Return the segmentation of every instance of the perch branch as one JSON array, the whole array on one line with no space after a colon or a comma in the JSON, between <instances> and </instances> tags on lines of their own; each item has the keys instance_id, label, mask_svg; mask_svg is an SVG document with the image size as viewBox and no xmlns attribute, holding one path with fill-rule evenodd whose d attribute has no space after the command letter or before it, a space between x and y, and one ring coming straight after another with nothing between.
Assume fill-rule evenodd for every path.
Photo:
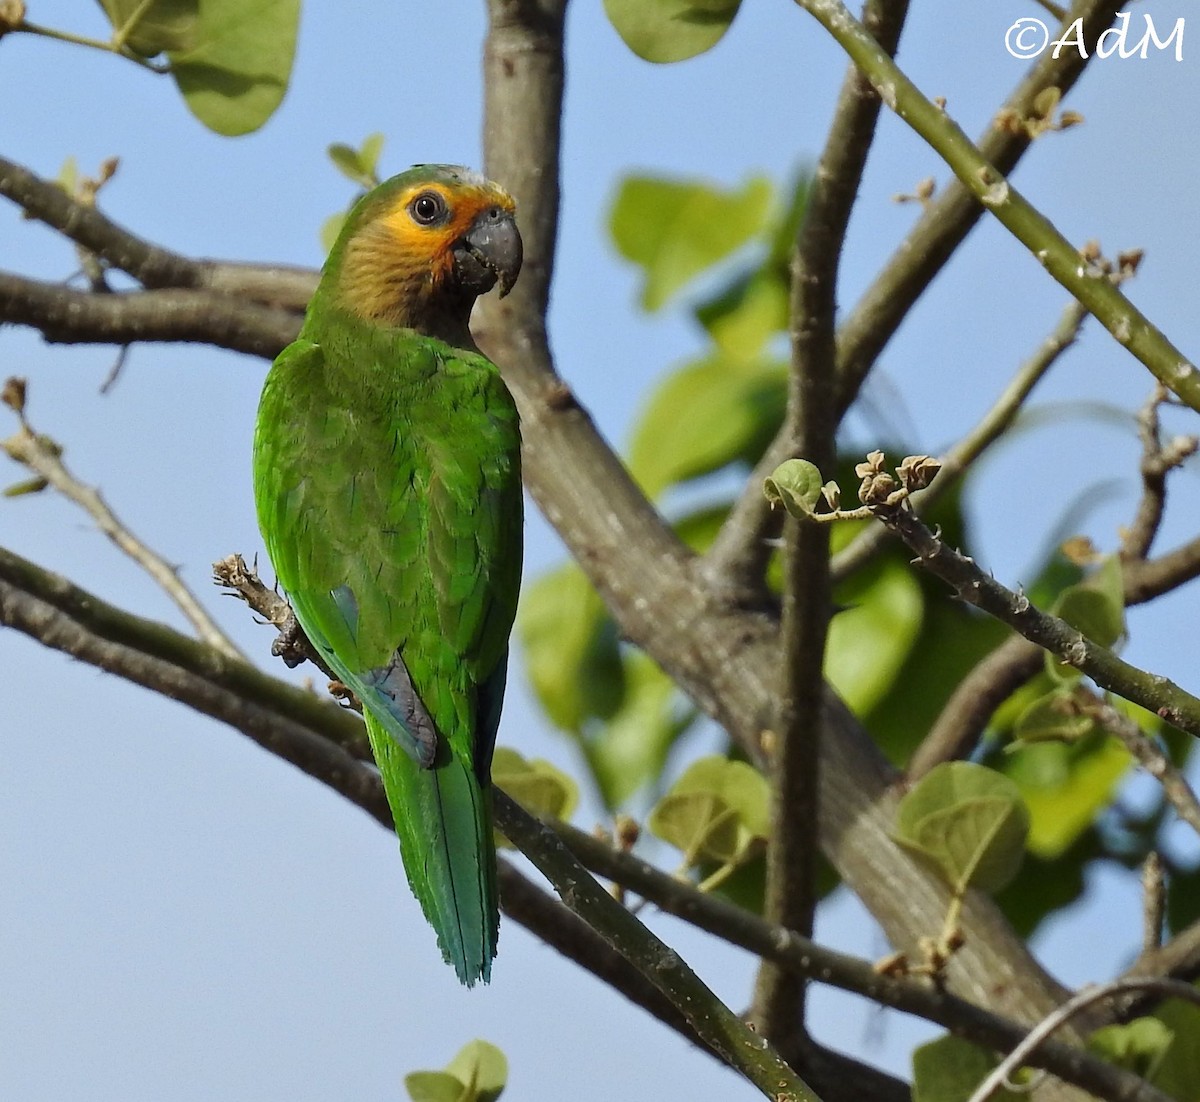
<instances>
[{"instance_id":1,"label":"perch branch","mask_svg":"<svg viewBox=\"0 0 1200 1102\"><path fill-rule=\"evenodd\" d=\"M594 880L555 833L528 814L502 792L496 790L494 805L497 825L548 878L566 905L581 915L615 949L632 962L683 1013L698 1036L774 1102L819 1102L817 1096L792 1070L778 1053L711 992L676 952L658 939Z\"/></svg>"}]
</instances>

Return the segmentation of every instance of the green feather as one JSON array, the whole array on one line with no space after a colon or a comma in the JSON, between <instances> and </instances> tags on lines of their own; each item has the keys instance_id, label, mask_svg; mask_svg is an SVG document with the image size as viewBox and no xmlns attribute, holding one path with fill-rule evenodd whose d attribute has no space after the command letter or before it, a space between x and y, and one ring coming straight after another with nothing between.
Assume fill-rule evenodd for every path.
<instances>
[{"instance_id":1,"label":"green feather","mask_svg":"<svg viewBox=\"0 0 1200 1102\"><path fill-rule=\"evenodd\" d=\"M410 884L462 983L488 979L497 941L498 911L488 775L520 577L522 521L518 424L515 406L495 367L473 347L458 347L412 328L372 324L346 310L334 296L341 246L334 249L298 340L280 354L267 377L255 432L254 475L259 521L272 563L305 632L364 705L368 733L393 815Z\"/></svg>"}]
</instances>

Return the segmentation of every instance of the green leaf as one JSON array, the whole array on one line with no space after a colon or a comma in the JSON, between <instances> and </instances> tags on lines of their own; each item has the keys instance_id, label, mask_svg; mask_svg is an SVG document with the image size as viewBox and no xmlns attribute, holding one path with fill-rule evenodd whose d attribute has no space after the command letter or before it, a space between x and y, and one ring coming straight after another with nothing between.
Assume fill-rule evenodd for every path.
<instances>
[{"instance_id":1,"label":"green leaf","mask_svg":"<svg viewBox=\"0 0 1200 1102\"><path fill-rule=\"evenodd\" d=\"M364 140L361 150L344 143L334 143L327 147L327 153L334 164L345 176L365 190L369 190L379 183L377 167L384 140L383 134L373 133Z\"/></svg>"},{"instance_id":2,"label":"green leaf","mask_svg":"<svg viewBox=\"0 0 1200 1102\"><path fill-rule=\"evenodd\" d=\"M768 180L759 176L748 181L740 191L724 191L699 182L632 176L622 181L610 217L610 230L620 254L644 269L642 304L647 311L657 310L686 283L745 244L762 228L771 202L772 188Z\"/></svg>"},{"instance_id":3,"label":"green leaf","mask_svg":"<svg viewBox=\"0 0 1200 1102\"><path fill-rule=\"evenodd\" d=\"M703 791L665 795L650 812L647 824L652 833L681 850L692 864L706 858L724 864L735 860L743 848L734 812L720 796Z\"/></svg>"},{"instance_id":4,"label":"green leaf","mask_svg":"<svg viewBox=\"0 0 1200 1102\"><path fill-rule=\"evenodd\" d=\"M772 507L781 506L794 516L800 518L812 516L820 499L824 480L818 468L809 461L801 459L789 459L778 466L764 482L763 492Z\"/></svg>"},{"instance_id":5,"label":"green leaf","mask_svg":"<svg viewBox=\"0 0 1200 1102\"><path fill-rule=\"evenodd\" d=\"M1094 642L1105 647L1112 647L1125 633L1124 602L1123 584L1119 559L1115 555L1106 557L1102 565L1083 581L1062 591L1050 610Z\"/></svg>"},{"instance_id":6,"label":"green leaf","mask_svg":"<svg viewBox=\"0 0 1200 1102\"><path fill-rule=\"evenodd\" d=\"M687 59L704 52L716 44L724 34L738 10L741 0L605 0L604 7L610 21L630 49L641 58L656 63L668 63Z\"/></svg>"},{"instance_id":7,"label":"green leaf","mask_svg":"<svg viewBox=\"0 0 1200 1102\"><path fill-rule=\"evenodd\" d=\"M628 651L622 656L623 690L620 705L607 719L592 726L585 734L584 748L588 761L607 807L612 809L620 806L640 788L660 775L668 752L678 738L694 721L697 714L694 708L684 705L674 683L653 660L640 651Z\"/></svg>"},{"instance_id":8,"label":"green leaf","mask_svg":"<svg viewBox=\"0 0 1200 1102\"><path fill-rule=\"evenodd\" d=\"M1043 741L1073 742L1092 734L1097 730L1095 720L1087 714L1081 714L1076 703L1076 695L1073 689L1059 687L1033 701L1019 716L1013 728L1013 737L1020 742L1029 743Z\"/></svg>"},{"instance_id":9,"label":"green leaf","mask_svg":"<svg viewBox=\"0 0 1200 1102\"><path fill-rule=\"evenodd\" d=\"M1016 784L995 770L967 762L949 762L936 766L901 800L897 813L895 840L927 860L936 868L957 895L970 885L992 893L1002 887L1018 872L1030 819Z\"/></svg>"},{"instance_id":10,"label":"green leaf","mask_svg":"<svg viewBox=\"0 0 1200 1102\"><path fill-rule=\"evenodd\" d=\"M468 1086L470 1102L494 1102L501 1094L507 1082L508 1067L506 1057L498 1047L477 1038L465 1045L447 1066L446 1070Z\"/></svg>"},{"instance_id":11,"label":"green leaf","mask_svg":"<svg viewBox=\"0 0 1200 1102\"><path fill-rule=\"evenodd\" d=\"M1200 1079L1200 1008L1189 1002L1173 999L1162 1004L1153 1016L1162 1021L1172 1034L1172 1040L1161 1058L1152 1080L1154 1085L1180 1102L1197 1102L1196 1084Z\"/></svg>"},{"instance_id":12,"label":"green leaf","mask_svg":"<svg viewBox=\"0 0 1200 1102\"><path fill-rule=\"evenodd\" d=\"M168 51L190 49L196 40L200 13L200 0L154 0L138 15L143 0L99 0L113 28L114 36L123 35L125 44L134 52L143 57L151 58Z\"/></svg>"},{"instance_id":13,"label":"green leaf","mask_svg":"<svg viewBox=\"0 0 1200 1102\"><path fill-rule=\"evenodd\" d=\"M1074 744L1045 742L1023 745L1008 756L1003 764L1004 772L1019 788L1030 816L1030 827L1027 845L1031 852L1045 859L1053 859L1065 852L1095 820L1100 811L1111 803L1117 787L1132 763L1129 753L1115 737L1098 734Z\"/></svg>"},{"instance_id":14,"label":"green leaf","mask_svg":"<svg viewBox=\"0 0 1200 1102\"><path fill-rule=\"evenodd\" d=\"M995 1068L999 1061L993 1054L959 1038L948 1035L916 1048L913 1053L913 1066L914 1078L913 1102L967 1102L981 1081ZM1015 1093L1002 1088L990 1096L993 1102L1024 1102L1028 1095Z\"/></svg>"},{"instance_id":15,"label":"green leaf","mask_svg":"<svg viewBox=\"0 0 1200 1102\"><path fill-rule=\"evenodd\" d=\"M286 90L292 68L301 0L201 0L192 45L168 50L172 74L190 111L208 128L222 135L233 136L257 130L277 108Z\"/></svg>"},{"instance_id":16,"label":"green leaf","mask_svg":"<svg viewBox=\"0 0 1200 1102\"><path fill-rule=\"evenodd\" d=\"M694 862L706 858L723 864L743 860L769 833L769 795L765 779L749 764L715 755L697 759L679 778L646 819L652 833L682 850Z\"/></svg>"},{"instance_id":17,"label":"green leaf","mask_svg":"<svg viewBox=\"0 0 1200 1102\"><path fill-rule=\"evenodd\" d=\"M385 141L385 136L380 132L373 132L364 139L359 152L360 163L375 184L379 182L379 161Z\"/></svg>"},{"instance_id":18,"label":"green leaf","mask_svg":"<svg viewBox=\"0 0 1200 1102\"><path fill-rule=\"evenodd\" d=\"M515 750L505 747L496 747L492 763L492 781L530 813L539 818L569 819L578 803L578 787L572 778L551 763L542 759L527 761ZM497 830L496 835L497 844L511 849L511 844Z\"/></svg>"},{"instance_id":19,"label":"green leaf","mask_svg":"<svg viewBox=\"0 0 1200 1102\"><path fill-rule=\"evenodd\" d=\"M412 1102L467 1102L469 1096L463 1083L455 1077L444 1072L424 1071L416 1071L405 1076L405 1086Z\"/></svg>"},{"instance_id":20,"label":"green leaf","mask_svg":"<svg viewBox=\"0 0 1200 1102\"><path fill-rule=\"evenodd\" d=\"M565 731L581 737L588 718L612 716L619 707L624 693L624 675L614 626L594 588L577 567L569 565L539 577L523 591L517 619L517 630L526 662L526 669L534 692L552 722Z\"/></svg>"},{"instance_id":21,"label":"green leaf","mask_svg":"<svg viewBox=\"0 0 1200 1102\"><path fill-rule=\"evenodd\" d=\"M738 362L718 356L693 362L671 373L654 390L640 416L627 454L632 473L649 496L656 497L671 485L707 474L737 461L754 462L782 423L786 400L786 368L777 361Z\"/></svg>"},{"instance_id":22,"label":"green leaf","mask_svg":"<svg viewBox=\"0 0 1200 1102\"><path fill-rule=\"evenodd\" d=\"M1153 1017L1141 1017L1123 1025L1111 1025L1095 1030L1087 1039L1086 1045L1089 1050L1102 1058L1151 1082L1174 1038L1172 1031L1161 1021Z\"/></svg>"},{"instance_id":23,"label":"green leaf","mask_svg":"<svg viewBox=\"0 0 1200 1102\"><path fill-rule=\"evenodd\" d=\"M825 675L848 706L859 716L864 716L876 707L896 682L920 637L925 611L925 600L920 584L909 567L895 558L888 558L873 566L871 570L840 590L838 597L847 607L835 615L830 622L825 655Z\"/></svg>"},{"instance_id":24,"label":"green leaf","mask_svg":"<svg viewBox=\"0 0 1200 1102\"><path fill-rule=\"evenodd\" d=\"M405 1086L413 1102L495 1102L500 1096L506 1084L508 1070L507 1061L502 1051L486 1041L476 1039L464 1046L449 1063L444 1071L417 1071L405 1076Z\"/></svg>"},{"instance_id":25,"label":"green leaf","mask_svg":"<svg viewBox=\"0 0 1200 1102\"><path fill-rule=\"evenodd\" d=\"M723 355L732 359L746 360L761 356L769 340L786 329L789 315L789 294L787 281L765 266L757 271L740 274L715 296L696 307L695 314Z\"/></svg>"}]
</instances>

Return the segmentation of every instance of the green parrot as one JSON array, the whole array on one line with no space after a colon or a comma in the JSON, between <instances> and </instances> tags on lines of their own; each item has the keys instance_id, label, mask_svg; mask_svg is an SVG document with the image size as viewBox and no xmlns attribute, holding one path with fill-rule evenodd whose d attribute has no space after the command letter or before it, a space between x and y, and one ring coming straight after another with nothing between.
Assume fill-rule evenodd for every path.
<instances>
[{"instance_id":1,"label":"green parrot","mask_svg":"<svg viewBox=\"0 0 1200 1102\"><path fill-rule=\"evenodd\" d=\"M254 437L253 469L258 520L275 571L308 638L362 704L369 740L384 783L411 888L438 937L443 954L466 986L489 980L499 923L490 801L490 767L505 685L508 645L520 584L523 527L518 414L496 367L474 345L467 323L476 297L495 287L507 294L519 272L523 251L512 198L496 184L460 167L420 165L377 186L354 206L327 260L298 338L277 357L265 382Z\"/></svg>"}]
</instances>

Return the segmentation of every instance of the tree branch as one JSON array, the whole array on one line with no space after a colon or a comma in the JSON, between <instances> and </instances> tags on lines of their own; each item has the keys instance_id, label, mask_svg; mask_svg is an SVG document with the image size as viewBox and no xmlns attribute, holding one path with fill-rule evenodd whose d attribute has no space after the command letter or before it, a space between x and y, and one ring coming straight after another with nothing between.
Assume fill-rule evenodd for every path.
<instances>
[{"instance_id":1,"label":"tree branch","mask_svg":"<svg viewBox=\"0 0 1200 1102\"><path fill-rule=\"evenodd\" d=\"M610 945L633 963L682 1012L701 1039L775 1102L820 1102L816 1095L792 1070L777 1053L709 990L677 953L659 940L590 876L558 836L497 789L494 804L497 825L548 878L566 905L582 916Z\"/></svg>"},{"instance_id":2,"label":"tree branch","mask_svg":"<svg viewBox=\"0 0 1200 1102\"><path fill-rule=\"evenodd\" d=\"M1073 1016L1092 1004L1132 990L1146 990L1165 997L1174 997L1200 1004L1200 993L1190 985L1178 981L1148 978L1132 978L1119 980L1082 990L1038 1024L1018 1046L1000 1063L971 1096L968 1102L986 1102L1030 1056L1039 1046L1043 1046L1049 1036Z\"/></svg>"},{"instance_id":3,"label":"tree branch","mask_svg":"<svg viewBox=\"0 0 1200 1102\"><path fill-rule=\"evenodd\" d=\"M302 319L287 310L240 301L233 296L200 290L158 290L122 293L77 292L61 284L39 281L0 271L0 322L15 322L39 329L48 341L58 343L111 343L125 345L140 341L199 342L270 359L295 338Z\"/></svg>"},{"instance_id":4,"label":"tree branch","mask_svg":"<svg viewBox=\"0 0 1200 1102\"><path fill-rule=\"evenodd\" d=\"M1026 247L1056 281L1082 303L1112 335L1164 385L1190 407L1200 411L1200 371L1115 287L1101 268L1082 259L1079 251L1056 228L1014 188L1004 174L976 147L940 107L928 100L839 0L795 0L822 24L873 83L886 104L932 147L979 202Z\"/></svg>"},{"instance_id":5,"label":"tree branch","mask_svg":"<svg viewBox=\"0 0 1200 1102\"><path fill-rule=\"evenodd\" d=\"M776 743L771 759L771 831L767 850L764 912L769 921L811 937L817 896L821 716L824 691L824 655L832 600L829 581L829 533L827 528L790 521L785 527L784 582L781 631L780 696L775 727ZM852 66L844 80L832 125L814 175L794 249L790 302L791 352L787 418L800 452L830 478L836 466L836 380L835 335L836 292L841 250L881 105L867 81ZM805 1040L805 981L771 962L764 962L757 976L751 1021L794 1064ZM863 18L894 53L907 10L907 4L867 0ZM753 570L753 576L732 577L732 584L759 592L764 584L767 553L765 541L746 543L739 538L733 542L752 551L732 567ZM702 568L712 571L711 557Z\"/></svg>"},{"instance_id":6,"label":"tree branch","mask_svg":"<svg viewBox=\"0 0 1200 1102\"><path fill-rule=\"evenodd\" d=\"M960 998L922 980L883 974L868 962L825 947L669 875L632 854L564 823L553 827L585 866L637 893L662 910L809 979L855 993L881 1004L941 1025L955 1035L1004 1053L1013 1049L1026 1037L1027 1027ZM1085 1090L1111 1099L1163 1099L1162 1094L1129 1072L1121 1071L1080 1048L1053 1043L1030 1055L1030 1062Z\"/></svg>"},{"instance_id":7,"label":"tree branch","mask_svg":"<svg viewBox=\"0 0 1200 1102\"><path fill-rule=\"evenodd\" d=\"M22 166L0 156L0 194L17 204L26 216L45 223L109 265L132 276L145 287L207 290L251 300L260 304L302 311L317 284L315 271L283 265L266 266L192 259L148 242L108 218L92 205L79 202L55 183L42 179Z\"/></svg>"},{"instance_id":8,"label":"tree branch","mask_svg":"<svg viewBox=\"0 0 1200 1102\"><path fill-rule=\"evenodd\" d=\"M14 407L19 419L19 431L0 445L10 457L41 476L47 483L89 514L106 537L138 564L167 595L194 627L200 640L231 658L242 658L240 651L214 621L179 576L178 571L139 539L117 518L98 491L79 482L60 459L62 449L47 437L33 431L24 414L24 381L18 385L22 395ZM11 379L5 389L17 382Z\"/></svg>"},{"instance_id":9,"label":"tree branch","mask_svg":"<svg viewBox=\"0 0 1200 1102\"><path fill-rule=\"evenodd\" d=\"M1164 447L1161 438L1159 407L1169 398L1166 389L1158 385L1139 413L1137 420L1143 451L1140 466L1143 489L1134 519L1122 538L1121 555L1123 559L1144 559L1149 552L1160 527L1166 505L1166 477L1171 470L1179 466L1196 451L1200 443L1195 436L1176 438Z\"/></svg>"},{"instance_id":10,"label":"tree branch","mask_svg":"<svg viewBox=\"0 0 1200 1102\"><path fill-rule=\"evenodd\" d=\"M941 471L929 486L913 494L909 501L918 515L923 515L961 480L972 464L1010 427L1034 388L1063 353L1075 343L1088 313L1077 301L1067 306L1054 330L1046 338L1032 357L1023 364L997 401L978 424L941 459ZM864 566L889 543L888 529L880 524L866 529L833 558L830 573L835 583Z\"/></svg>"},{"instance_id":11,"label":"tree branch","mask_svg":"<svg viewBox=\"0 0 1200 1102\"><path fill-rule=\"evenodd\" d=\"M908 508L881 504L873 506L876 516L892 529L917 556L916 563L951 586L960 599L976 606L1010 626L1032 642L1093 679L1099 685L1152 711L1181 729L1200 738L1200 700L1165 678L1142 671L1090 640L1061 619L1037 609L1023 594L1013 593L981 570L973 561L942 542Z\"/></svg>"},{"instance_id":12,"label":"tree branch","mask_svg":"<svg viewBox=\"0 0 1200 1102\"><path fill-rule=\"evenodd\" d=\"M854 400L873 365L914 304L985 212L968 188L954 178L931 203L838 329L839 413L844 414ZM1096 41L1124 5L1124 0L1082 0L1072 13L1082 20L1087 59L1074 50L1047 51L1025 75L996 116L1024 118L1032 112L1035 98L1048 87L1058 87L1065 96L1095 53ZM710 554L717 553L719 560L734 561L746 553L737 547L759 544L771 522L769 509L760 491L762 483L782 462L796 455L795 441L785 424L760 459L724 525L730 535L720 535ZM981 152L1000 172L1011 172L1028 148L1031 140L1023 127L1006 127L994 120L979 142Z\"/></svg>"}]
</instances>

